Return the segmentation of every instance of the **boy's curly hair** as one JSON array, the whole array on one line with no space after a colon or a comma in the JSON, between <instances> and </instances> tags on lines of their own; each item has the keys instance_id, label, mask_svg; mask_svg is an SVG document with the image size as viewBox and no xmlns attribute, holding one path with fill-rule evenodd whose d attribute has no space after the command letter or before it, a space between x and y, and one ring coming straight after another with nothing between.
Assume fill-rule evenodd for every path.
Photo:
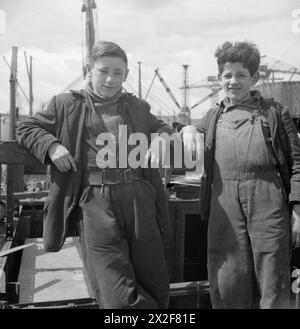
<instances>
[{"instance_id":1,"label":"boy's curly hair","mask_svg":"<svg viewBox=\"0 0 300 329\"><path fill-rule=\"evenodd\" d=\"M252 77L256 72L257 72L260 64L260 53L257 47L254 43L250 42L238 42L232 43L227 41L217 48L215 55L216 59L217 57L217 61L219 73L223 73L225 63L231 63L240 62L244 67L248 69Z\"/></svg>"}]
</instances>

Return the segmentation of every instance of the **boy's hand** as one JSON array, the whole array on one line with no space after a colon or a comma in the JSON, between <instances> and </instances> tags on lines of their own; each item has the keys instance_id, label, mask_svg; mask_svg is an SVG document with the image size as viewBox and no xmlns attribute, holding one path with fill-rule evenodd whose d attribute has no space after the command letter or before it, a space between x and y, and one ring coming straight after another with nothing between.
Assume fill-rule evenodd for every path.
<instances>
[{"instance_id":1,"label":"boy's hand","mask_svg":"<svg viewBox=\"0 0 300 329\"><path fill-rule=\"evenodd\" d=\"M201 155L201 140L200 135L195 127L191 125L190 125L183 127L180 132L185 150L185 156L189 159L194 159L192 158L200 159Z\"/></svg>"},{"instance_id":2,"label":"boy's hand","mask_svg":"<svg viewBox=\"0 0 300 329\"><path fill-rule=\"evenodd\" d=\"M73 158L69 152L64 146L57 142L54 142L49 148L48 153L51 160L55 165L59 171L64 172L68 172L72 167L76 173L77 169L75 162Z\"/></svg>"},{"instance_id":3,"label":"boy's hand","mask_svg":"<svg viewBox=\"0 0 300 329\"><path fill-rule=\"evenodd\" d=\"M300 204L297 204L293 206L293 208L291 216L291 224L292 242L292 246L293 248L297 248L300 247Z\"/></svg>"},{"instance_id":4,"label":"boy's hand","mask_svg":"<svg viewBox=\"0 0 300 329\"><path fill-rule=\"evenodd\" d=\"M165 158L166 154L166 143L165 139L159 136L157 136L151 141L151 145L146 154L145 157L143 166L146 168L148 167L148 163L151 157L150 169L151 168L159 168L160 164L162 164Z\"/></svg>"}]
</instances>

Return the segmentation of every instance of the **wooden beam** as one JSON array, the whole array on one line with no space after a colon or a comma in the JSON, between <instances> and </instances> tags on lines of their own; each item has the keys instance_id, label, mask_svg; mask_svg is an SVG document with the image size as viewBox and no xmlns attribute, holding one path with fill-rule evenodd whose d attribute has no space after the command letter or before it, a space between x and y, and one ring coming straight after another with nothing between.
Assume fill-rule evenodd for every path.
<instances>
[{"instance_id":1,"label":"wooden beam","mask_svg":"<svg viewBox=\"0 0 300 329\"><path fill-rule=\"evenodd\" d=\"M6 291L6 285L7 281L5 268L7 263L8 258L7 256L5 257L0 257L0 293L5 293ZM2 252L6 251L10 249L12 245L13 240L6 240L6 238L1 236L0 237L0 251Z\"/></svg>"},{"instance_id":2,"label":"wooden beam","mask_svg":"<svg viewBox=\"0 0 300 329\"><path fill-rule=\"evenodd\" d=\"M29 191L21 192L17 192L13 193L13 199L15 200L28 199L33 198L38 199L43 198L48 196L49 191L47 190L43 191L35 192L27 192ZM7 196L6 194L1 194L0 196L0 200L6 200Z\"/></svg>"},{"instance_id":3,"label":"wooden beam","mask_svg":"<svg viewBox=\"0 0 300 329\"><path fill-rule=\"evenodd\" d=\"M20 146L15 142L17 141L0 141L0 163L3 164L22 164L26 165L35 164L40 164L40 162L32 155L25 149Z\"/></svg>"}]
</instances>

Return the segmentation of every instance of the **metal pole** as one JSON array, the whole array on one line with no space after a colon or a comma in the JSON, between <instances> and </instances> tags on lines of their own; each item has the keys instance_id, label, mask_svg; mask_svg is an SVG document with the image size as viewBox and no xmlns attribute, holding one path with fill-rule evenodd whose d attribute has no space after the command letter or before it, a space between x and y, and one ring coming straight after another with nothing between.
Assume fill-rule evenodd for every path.
<instances>
[{"instance_id":1,"label":"metal pole","mask_svg":"<svg viewBox=\"0 0 300 329\"><path fill-rule=\"evenodd\" d=\"M138 86L139 94L139 98L142 98L142 87L141 83L142 85L141 80L141 62L139 61L138 63L139 67L139 71L138 69L139 75Z\"/></svg>"},{"instance_id":2,"label":"metal pole","mask_svg":"<svg viewBox=\"0 0 300 329\"><path fill-rule=\"evenodd\" d=\"M189 89L188 82L188 66L190 65L183 65L183 88L182 105L181 114L182 118L182 122L186 124L190 124L190 119L189 100L188 93Z\"/></svg>"},{"instance_id":3,"label":"metal pole","mask_svg":"<svg viewBox=\"0 0 300 329\"><path fill-rule=\"evenodd\" d=\"M165 82L161 75L160 75L158 67L155 71L156 74L160 81L171 98L179 109L181 109L181 108L175 97L168 86Z\"/></svg>"},{"instance_id":4,"label":"metal pole","mask_svg":"<svg viewBox=\"0 0 300 329\"><path fill-rule=\"evenodd\" d=\"M188 66L190 65L182 65L183 67L183 87L182 102L182 106L184 109L188 107L189 106L188 101L188 88L189 90L188 81Z\"/></svg>"},{"instance_id":5,"label":"metal pole","mask_svg":"<svg viewBox=\"0 0 300 329\"><path fill-rule=\"evenodd\" d=\"M11 75L10 76L10 139L15 141L16 135L16 91L17 69L17 55L18 47L12 47ZM14 216L14 183L15 165L7 165L7 211L6 234L6 239L10 241L13 237L14 225L13 226Z\"/></svg>"},{"instance_id":6,"label":"metal pole","mask_svg":"<svg viewBox=\"0 0 300 329\"><path fill-rule=\"evenodd\" d=\"M30 67L29 84L29 101L30 99L29 106L29 115L32 116L33 114L33 97L32 82L33 84L32 77L33 79L32 74L32 56L30 56Z\"/></svg>"},{"instance_id":7,"label":"metal pole","mask_svg":"<svg viewBox=\"0 0 300 329\"><path fill-rule=\"evenodd\" d=\"M16 124L16 91L17 71L17 54L18 48L16 47L12 47L12 60L11 65L10 86L10 136L10 140L14 140L16 136L16 128L15 130Z\"/></svg>"},{"instance_id":8,"label":"metal pole","mask_svg":"<svg viewBox=\"0 0 300 329\"><path fill-rule=\"evenodd\" d=\"M85 0L83 1L82 12L86 12L85 33L85 50L86 54L84 70L83 74L85 78L91 67L91 50L95 43L95 32L93 14L93 10L96 9L96 5L95 1L91 0Z\"/></svg>"},{"instance_id":9,"label":"metal pole","mask_svg":"<svg viewBox=\"0 0 300 329\"><path fill-rule=\"evenodd\" d=\"M146 100L150 91L153 84L154 80L156 76L156 71L155 73L152 80L148 90L146 94L145 99Z\"/></svg>"},{"instance_id":10,"label":"metal pole","mask_svg":"<svg viewBox=\"0 0 300 329\"><path fill-rule=\"evenodd\" d=\"M29 105L29 115L32 116L33 114L33 100L32 83L32 56L30 56L30 63L28 67L28 64L26 52L24 52L26 68L27 68L27 72L29 81L29 101L28 99Z\"/></svg>"}]
</instances>

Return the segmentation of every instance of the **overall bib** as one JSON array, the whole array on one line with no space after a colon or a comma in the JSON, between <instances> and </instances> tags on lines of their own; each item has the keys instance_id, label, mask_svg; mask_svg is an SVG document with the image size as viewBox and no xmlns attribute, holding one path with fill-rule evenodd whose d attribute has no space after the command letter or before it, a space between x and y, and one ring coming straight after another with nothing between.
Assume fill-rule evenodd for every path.
<instances>
[{"instance_id":1,"label":"overall bib","mask_svg":"<svg viewBox=\"0 0 300 329\"><path fill-rule=\"evenodd\" d=\"M215 159L213 177L211 208L208 227L208 277L210 285L212 304L214 308L285 308L289 307L290 271L290 214L288 205L280 176L271 160L272 154L270 146L264 136L263 129L268 129L265 118L252 108L234 109L222 114L217 124Z\"/></svg>"}]
</instances>

